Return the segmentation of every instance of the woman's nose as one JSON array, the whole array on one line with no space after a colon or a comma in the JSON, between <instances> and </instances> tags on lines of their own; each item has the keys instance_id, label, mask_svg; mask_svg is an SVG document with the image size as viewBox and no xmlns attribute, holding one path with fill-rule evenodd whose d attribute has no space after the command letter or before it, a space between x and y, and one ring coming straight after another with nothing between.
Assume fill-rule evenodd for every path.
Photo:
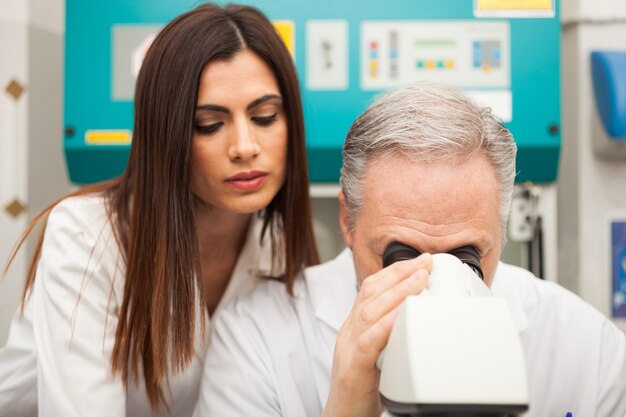
<instances>
[{"instance_id":1,"label":"woman's nose","mask_svg":"<svg viewBox=\"0 0 626 417\"><path fill-rule=\"evenodd\" d=\"M231 141L228 152L229 158L233 161L248 161L257 157L260 152L260 148L257 141L255 139L253 130L248 122L240 122L236 124L234 131L234 136Z\"/></svg>"}]
</instances>

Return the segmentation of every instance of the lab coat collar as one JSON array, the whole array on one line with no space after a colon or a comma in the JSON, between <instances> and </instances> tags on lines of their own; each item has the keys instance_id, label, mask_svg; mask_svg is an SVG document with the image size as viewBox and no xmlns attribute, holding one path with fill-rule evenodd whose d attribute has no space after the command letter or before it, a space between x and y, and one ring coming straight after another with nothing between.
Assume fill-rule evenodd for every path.
<instances>
[{"instance_id":1,"label":"lab coat collar","mask_svg":"<svg viewBox=\"0 0 626 417\"><path fill-rule=\"evenodd\" d=\"M305 279L315 316L338 332L349 314L356 299L357 293L357 282L352 253L347 247L333 260L327 263L307 269L305 273ZM525 308L523 302L523 297L519 297L520 288L509 281L516 279L508 272L509 265L499 262L490 288L494 295L505 299L512 315L515 326L519 333L524 332L529 326Z\"/></svg>"},{"instance_id":2,"label":"lab coat collar","mask_svg":"<svg viewBox=\"0 0 626 417\"><path fill-rule=\"evenodd\" d=\"M352 254L350 250L346 248L333 260L321 265L306 269L305 274L305 281L315 316L335 330L339 330L349 315L355 301L357 293L357 283Z\"/></svg>"},{"instance_id":3,"label":"lab coat collar","mask_svg":"<svg viewBox=\"0 0 626 417\"><path fill-rule=\"evenodd\" d=\"M499 262L496 269L490 288L494 296L504 298L510 310L515 326L520 334L529 327L527 314L523 303L524 297L520 297L519 293L522 289L510 280L515 280L516 276L512 276L509 270L512 266Z\"/></svg>"}]
</instances>

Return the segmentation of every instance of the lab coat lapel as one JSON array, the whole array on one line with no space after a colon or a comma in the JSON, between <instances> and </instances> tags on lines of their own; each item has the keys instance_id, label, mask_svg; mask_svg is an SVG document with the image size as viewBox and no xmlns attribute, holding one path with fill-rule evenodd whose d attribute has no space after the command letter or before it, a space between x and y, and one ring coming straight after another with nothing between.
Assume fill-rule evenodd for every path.
<instances>
[{"instance_id":1,"label":"lab coat lapel","mask_svg":"<svg viewBox=\"0 0 626 417\"><path fill-rule=\"evenodd\" d=\"M499 262L492 282L490 288L494 296L504 298L510 310L515 325L519 333L521 334L529 327L528 319L523 301L533 297L520 297L518 293L519 290L517 286L508 285L508 280L513 278L503 275L506 273L503 262Z\"/></svg>"},{"instance_id":2,"label":"lab coat lapel","mask_svg":"<svg viewBox=\"0 0 626 417\"><path fill-rule=\"evenodd\" d=\"M326 405L330 387L330 375L335 342L339 330L350 313L357 294L356 279L351 252L347 248L331 262L315 267L306 269L305 280L310 307L314 314L314 319L317 323L311 322L312 327L304 331L316 339L307 345L319 347L310 351L311 367L321 407Z\"/></svg>"},{"instance_id":3,"label":"lab coat lapel","mask_svg":"<svg viewBox=\"0 0 626 417\"><path fill-rule=\"evenodd\" d=\"M306 274L306 283L315 316L319 320L338 332L351 311L357 294L356 277L352 255L350 249L344 249L328 266L317 269L309 269Z\"/></svg>"}]
</instances>

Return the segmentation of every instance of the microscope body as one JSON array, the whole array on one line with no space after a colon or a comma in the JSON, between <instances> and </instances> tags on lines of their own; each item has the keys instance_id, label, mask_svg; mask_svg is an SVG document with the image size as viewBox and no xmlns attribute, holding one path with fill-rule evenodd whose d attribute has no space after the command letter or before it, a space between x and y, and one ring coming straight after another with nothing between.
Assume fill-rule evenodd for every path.
<instances>
[{"instance_id":1,"label":"microscope body","mask_svg":"<svg viewBox=\"0 0 626 417\"><path fill-rule=\"evenodd\" d=\"M389 416L519 416L528 409L528 386L524 356L519 335L508 307L503 299L493 297L489 289L473 270L451 254L434 254L429 287L419 295L408 297L401 307L387 345L378 362L381 372L379 388L382 401Z\"/></svg>"}]
</instances>

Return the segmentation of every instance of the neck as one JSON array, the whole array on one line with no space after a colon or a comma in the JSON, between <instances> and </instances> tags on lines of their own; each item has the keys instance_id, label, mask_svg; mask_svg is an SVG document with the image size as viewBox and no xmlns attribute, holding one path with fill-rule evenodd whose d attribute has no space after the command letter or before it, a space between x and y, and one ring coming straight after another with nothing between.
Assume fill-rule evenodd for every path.
<instances>
[{"instance_id":1,"label":"neck","mask_svg":"<svg viewBox=\"0 0 626 417\"><path fill-rule=\"evenodd\" d=\"M205 300L210 314L215 311L227 287L243 246L246 240L249 225L252 214L245 214L235 213L206 206L198 202L196 206L196 227L198 239L201 273L207 291Z\"/></svg>"},{"instance_id":2,"label":"neck","mask_svg":"<svg viewBox=\"0 0 626 417\"><path fill-rule=\"evenodd\" d=\"M200 253L202 259L213 258L219 258L219 254L234 253L238 254L246 238L249 223L252 215L235 213L216 209L209 209L197 206L196 213L196 228Z\"/></svg>"}]
</instances>

